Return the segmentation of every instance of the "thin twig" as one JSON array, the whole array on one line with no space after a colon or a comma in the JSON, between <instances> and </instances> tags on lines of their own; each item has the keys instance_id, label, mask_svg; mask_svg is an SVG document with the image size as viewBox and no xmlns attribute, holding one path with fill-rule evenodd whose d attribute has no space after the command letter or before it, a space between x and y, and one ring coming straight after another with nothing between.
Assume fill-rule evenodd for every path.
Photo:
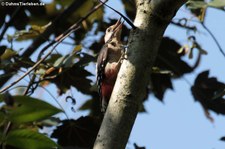
<instances>
[{"instance_id":1,"label":"thin twig","mask_svg":"<svg viewBox=\"0 0 225 149\"><path fill-rule=\"evenodd\" d=\"M51 92L44 87L42 86L38 86L40 87L46 91L55 101L61 109L68 120L69 118L69 117L65 111L65 110L55 97L51 94Z\"/></svg>"},{"instance_id":2,"label":"thin twig","mask_svg":"<svg viewBox=\"0 0 225 149\"><path fill-rule=\"evenodd\" d=\"M58 42L58 38L59 39L66 34L72 29L78 27L79 23L80 24L92 14L99 9L102 5L108 1L109 0L106 0L102 3L100 3L97 5L92 9L83 17L81 18L68 29L63 33L56 37L55 40L52 41L44 47L43 48L41 51L43 52L45 51L57 42ZM26 57L30 55L30 51L33 51L30 49L25 51L28 51L22 54L24 55L21 55ZM2 80L2 82L0 84L4 84L3 85L12 77L8 77L4 80ZM41 38L43 39L43 35ZM30 46L32 47L35 45ZM60 18L63 19L65 18Z\"/></svg>"},{"instance_id":3,"label":"thin twig","mask_svg":"<svg viewBox=\"0 0 225 149\"><path fill-rule=\"evenodd\" d=\"M50 91L46 88L42 86L38 86L43 89L52 97L62 110L65 115L68 120L69 118L69 117L65 111L65 110L62 106ZM21 85L19 86L17 86L10 89L11 90L15 90L13 89L24 87L22 88L26 88L29 86L25 86ZM22 95L27 95L25 93Z\"/></svg>"},{"instance_id":4,"label":"thin twig","mask_svg":"<svg viewBox=\"0 0 225 149\"><path fill-rule=\"evenodd\" d=\"M73 28L69 29L69 32L63 36L60 36L62 37L55 39L58 41L54 47L53 45L53 48L41 59L29 70L22 76L15 81L9 85L0 90L0 93L3 93L4 92L11 87L16 84L20 81L30 73L46 59L55 49L58 45L63 40L70 34L76 30L80 28L81 27L78 27L74 29Z\"/></svg>"},{"instance_id":5,"label":"thin twig","mask_svg":"<svg viewBox=\"0 0 225 149\"><path fill-rule=\"evenodd\" d=\"M39 58L42 54L46 50L51 46L59 40L57 39L59 39L63 36L69 32L71 31L69 30L76 28L78 25L79 24L86 19L94 12L103 5L106 1L103 3L99 4L96 6L90 11L82 18L81 18L67 30L62 34L55 38L53 41L49 42L49 44L44 47L39 54L38 58L39 60ZM27 89L26 91L27 93L31 85L31 82L28 89L27 87ZM33 80L36 78L33 76L32 79Z\"/></svg>"},{"instance_id":6,"label":"thin twig","mask_svg":"<svg viewBox=\"0 0 225 149\"><path fill-rule=\"evenodd\" d=\"M25 91L24 92L25 95L27 95L29 91L29 90L31 87L36 77L36 74L34 73L31 79L30 80L28 85ZM35 72L35 70L33 71ZM32 93L31 92L31 94L32 94Z\"/></svg>"},{"instance_id":7,"label":"thin twig","mask_svg":"<svg viewBox=\"0 0 225 149\"><path fill-rule=\"evenodd\" d=\"M63 36L63 35L69 33L67 32L71 32L69 31L75 28L85 20L92 14L97 10L109 0L105 0L105 1L97 5L91 10L83 17L82 17L74 24L67 30L62 34L55 38L55 40L51 41L54 43L51 43L45 47L49 47L56 42L57 42L57 40ZM44 48L40 51L43 52L48 48Z\"/></svg>"},{"instance_id":8,"label":"thin twig","mask_svg":"<svg viewBox=\"0 0 225 149\"><path fill-rule=\"evenodd\" d=\"M176 25L176 26L184 28L190 30L194 31L198 29L194 26L187 26L186 24L184 25L179 22L177 22L171 21L171 24Z\"/></svg>"},{"instance_id":9,"label":"thin twig","mask_svg":"<svg viewBox=\"0 0 225 149\"><path fill-rule=\"evenodd\" d=\"M6 125L3 132L2 136L3 138L6 137L7 134L9 129L10 129L10 128L12 124L10 120ZM3 149L5 149L5 145L3 141L0 142L0 147Z\"/></svg>"},{"instance_id":10,"label":"thin twig","mask_svg":"<svg viewBox=\"0 0 225 149\"><path fill-rule=\"evenodd\" d=\"M36 38L34 40L30 45L28 48L26 48L22 55L24 57L28 57L32 55L36 49L40 47L40 45L44 43L46 40L46 38L50 38L48 37L58 29L56 28L63 28L61 27L60 26L60 22L64 22L61 20L65 20L68 19L71 15L77 8L80 2L78 1L73 1L65 10L54 18L51 22L52 22L45 30L45 31ZM66 27L65 31L67 29ZM49 48L51 46L50 44Z\"/></svg>"},{"instance_id":11,"label":"thin twig","mask_svg":"<svg viewBox=\"0 0 225 149\"><path fill-rule=\"evenodd\" d=\"M61 36L63 37L57 39L58 42L57 42L55 46L53 46L53 48L41 59L28 71L22 76L15 81L11 84L7 86L1 90L0 89L0 93L2 93L7 90L14 85L20 81L29 74L41 64L55 49L58 45L62 41L69 35L76 30L80 28L81 27L76 27L78 28L71 29L70 32L66 32L68 33L63 35L65 36ZM6 126L3 133L3 136L6 136L12 124L12 123L13 122L9 121ZM27 94L29 89L31 85L29 83L29 85L25 91L24 94L25 95ZM2 141L0 144L1 147L5 147Z\"/></svg>"},{"instance_id":12,"label":"thin twig","mask_svg":"<svg viewBox=\"0 0 225 149\"><path fill-rule=\"evenodd\" d=\"M219 50L224 57L225 57L225 53L222 48L218 41L211 31L204 23L205 22L201 22L194 20L190 20L190 21L201 24L203 28L207 31L214 41L219 49Z\"/></svg>"},{"instance_id":13,"label":"thin twig","mask_svg":"<svg viewBox=\"0 0 225 149\"><path fill-rule=\"evenodd\" d=\"M19 78L15 81L9 85L0 90L0 93L2 93L11 87L16 84L20 81L32 71L41 63L53 52L58 44L68 36L75 30L78 29L78 25L83 21L88 18L91 14L101 7L103 4L107 2L107 0L106 1L97 5L91 10L83 17L79 19L79 20L63 33L56 37L55 40L54 40L44 47L41 51L42 52L43 52L49 48L51 46L57 42L58 42L45 56L41 59L28 71L21 77Z\"/></svg>"},{"instance_id":14,"label":"thin twig","mask_svg":"<svg viewBox=\"0 0 225 149\"><path fill-rule=\"evenodd\" d=\"M136 26L126 17L121 13L110 6L106 4L104 4L106 3L101 1L101 0L98 1L101 2L103 4L117 13L132 27L132 29L136 29Z\"/></svg>"},{"instance_id":15,"label":"thin twig","mask_svg":"<svg viewBox=\"0 0 225 149\"><path fill-rule=\"evenodd\" d=\"M43 52L49 48L51 46L56 43L56 45L52 47L52 49L41 59L28 71L22 76L12 83L4 88L0 90L0 93L2 93L9 89L11 87L16 84L29 74L34 70L50 55L61 42L73 32L78 29L80 28L79 24L86 19L94 12L104 4L107 0L103 3L101 3L96 6L89 12L88 12L86 16L78 20L78 22L74 24L62 34L55 38L55 40L51 42L46 46L43 48L41 52ZM4 130L4 134L7 135L8 131L12 124L10 120L7 124L7 125ZM29 89L31 85L30 83L29 85L24 93L25 96L27 94ZM5 147L2 141L0 144L0 147ZM57 102L64 112L65 112L65 111L58 102ZM65 113L66 117L68 118L67 114ZM32 77L35 79L35 76Z\"/></svg>"},{"instance_id":16,"label":"thin twig","mask_svg":"<svg viewBox=\"0 0 225 149\"><path fill-rule=\"evenodd\" d=\"M7 30L15 18L18 13L22 8L22 6L18 6L20 7L17 7L11 16L9 21L4 23L2 31L0 35L0 42L1 42L4 35ZM25 0L21 1L24 2L25 2Z\"/></svg>"},{"instance_id":17,"label":"thin twig","mask_svg":"<svg viewBox=\"0 0 225 149\"><path fill-rule=\"evenodd\" d=\"M225 53L219 43L216 38L213 34L209 29L208 26L207 28L203 22L201 23L200 23L204 29L208 32L216 44L219 49L219 50L224 57L225 57Z\"/></svg>"},{"instance_id":18,"label":"thin twig","mask_svg":"<svg viewBox=\"0 0 225 149\"><path fill-rule=\"evenodd\" d=\"M181 71L170 62L170 61L163 57L158 54L158 56L157 56L160 60L173 69L174 69L174 73L178 75L179 76L180 75L183 80L189 85L191 86L191 84L189 80L185 78Z\"/></svg>"},{"instance_id":19,"label":"thin twig","mask_svg":"<svg viewBox=\"0 0 225 149\"><path fill-rule=\"evenodd\" d=\"M79 24L86 19L94 12L99 8L106 2L108 1L106 1L97 5L91 10L82 18L81 18L67 30L62 34L57 37L53 40L49 42L49 44L44 47L40 52L38 56L38 60L41 56L43 52L44 54L44 50L45 51L51 46L55 43L63 36L69 32L71 31L69 30L76 28L78 25ZM27 90L26 88L26 93L28 92L30 87L31 87L32 84L35 79L35 73L32 77L31 82L29 84Z\"/></svg>"}]
</instances>

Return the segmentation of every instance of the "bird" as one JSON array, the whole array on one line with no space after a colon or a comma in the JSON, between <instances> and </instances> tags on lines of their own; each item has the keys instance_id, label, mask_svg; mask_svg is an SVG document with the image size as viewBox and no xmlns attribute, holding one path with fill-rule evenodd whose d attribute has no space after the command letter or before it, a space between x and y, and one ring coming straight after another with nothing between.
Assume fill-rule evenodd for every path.
<instances>
[{"instance_id":1,"label":"bird","mask_svg":"<svg viewBox=\"0 0 225 149\"><path fill-rule=\"evenodd\" d=\"M105 32L104 41L105 43L99 53L97 60L96 69L98 90L100 98L100 102L101 112L105 113L106 110L111 96L112 91L114 87L117 76L118 73L123 59L124 51L124 45L122 44L121 37L122 28L123 22L122 24L121 19L119 19L115 24L107 28Z\"/></svg>"}]
</instances>

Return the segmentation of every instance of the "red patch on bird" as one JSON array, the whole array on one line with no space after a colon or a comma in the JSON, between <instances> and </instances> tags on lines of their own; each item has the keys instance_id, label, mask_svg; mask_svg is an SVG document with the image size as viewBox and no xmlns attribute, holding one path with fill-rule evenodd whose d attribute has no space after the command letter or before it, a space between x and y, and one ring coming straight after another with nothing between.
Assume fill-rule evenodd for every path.
<instances>
[{"instance_id":1,"label":"red patch on bird","mask_svg":"<svg viewBox=\"0 0 225 149\"><path fill-rule=\"evenodd\" d=\"M105 97L105 99L109 100L113 89L113 85L103 82L101 87L102 89L102 97Z\"/></svg>"},{"instance_id":2,"label":"red patch on bird","mask_svg":"<svg viewBox=\"0 0 225 149\"><path fill-rule=\"evenodd\" d=\"M110 79L108 78L112 79L116 79L118 71L117 64L116 63L114 64L110 64L110 67L106 69L105 70L105 74L106 78Z\"/></svg>"}]
</instances>

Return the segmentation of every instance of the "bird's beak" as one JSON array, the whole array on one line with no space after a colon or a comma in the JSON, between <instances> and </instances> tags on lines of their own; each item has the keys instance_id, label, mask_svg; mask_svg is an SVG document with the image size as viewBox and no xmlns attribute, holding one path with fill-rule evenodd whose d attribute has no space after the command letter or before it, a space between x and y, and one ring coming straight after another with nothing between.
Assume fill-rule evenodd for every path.
<instances>
[{"instance_id":1,"label":"bird's beak","mask_svg":"<svg viewBox=\"0 0 225 149\"><path fill-rule=\"evenodd\" d=\"M111 28L110 32L106 32L105 37L104 36L105 44L107 42L112 38L117 38L115 39L120 40L121 33L122 31L122 27L123 23L121 22L121 18L113 25L109 27Z\"/></svg>"},{"instance_id":2,"label":"bird's beak","mask_svg":"<svg viewBox=\"0 0 225 149\"><path fill-rule=\"evenodd\" d=\"M123 29L122 28L123 23L121 21L121 17L116 23L113 28L113 32L116 32Z\"/></svg>"}]
</instances>

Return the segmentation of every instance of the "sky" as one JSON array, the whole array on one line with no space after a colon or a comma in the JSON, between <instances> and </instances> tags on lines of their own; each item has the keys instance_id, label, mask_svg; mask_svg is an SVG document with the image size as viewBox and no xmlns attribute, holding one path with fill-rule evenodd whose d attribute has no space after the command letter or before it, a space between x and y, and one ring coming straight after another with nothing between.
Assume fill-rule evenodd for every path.
<instances>
[{"instance_id":1,"label":"sky","mask_svg":"<svg viewBox=\"0 0 225 149\"><path fill-rule=\"evenodd\" d=\"M153 96L151 95L145 105L147 112L138 114L128 143L126 149L133 149L133 143L137 143L137 145L146 147L146 149L225 149L225 142L219 141L220 137L225 136L225 117L221 115L218 115L213 112L209 112L214 119L214 123L211 122L205 117L204 112L200 104L194 101L190 91L191 85L187 83L184 79L188 80L192 85L196 76L196 75L205 70L210 70L210 76L216 76L220 81L225 82L225 73L224 69L225 63L225 59L219 51L215 43L206 31L197 24L200 32L196 34L197 39L203 48L208 51L208 55L204 56L199 67L195 70L193 74L187 74L181 79L173 81L174 90L167 90L164 98L164 102L161 102ZM225 22L225 13L211 8L207 10L207 14L205 22L207 27L210 29L218 40L224 50L225 50L225 32L224 28ZM165 32L165 36L168 36L183 44L187 43L187 31L170 25ZM89 111L81 112L71 112L71 104L65 103L64 98L71 93L67 91L67 94L60 98L59 101L66 111L67 115L71 118L76 118L87 115ZM45 91L40 89L33 95L45 99L51 99L49 102L56 106L58 106L55 102ZM115 8L124 14L123 7L119 0L115 1L109 0L109 5ZM181 18L185 16L192 17L186 9L183 6L174 18ZM73 88L71 92L79 98L79 101L84 101L90 97L84 96ZM119 18L119 16L114 12L106 8L105 18L109 17L112 18ZM53 95L57 95L57 93L53 84L49 88ZM64 48L69 52L72 49L63 47L66 45L59 45L56 49ZM84 103L78 101L74 108L77 109ZM190 66L194 61L185 57L184 59L190 62ZM23 47L26 43L19 43L17 46ZM93 70L95 66L92 64L89 69ZM8 33L13 33L14 29L10 29ZM62 119L66 117L61 114ZM25 80L21 84L27 83ZM190 22L190 24L195 23L196 22Z\"/></svg>"},{"instance_id":2,"label":"sky","mask_svg":"<svg viewBox=\"0 0 225 149\"><path fill-rule=\"evenodd\" d=\"M194 74L189 74L184 76L184 79L181 79L173 81L174 90L168 90L165 95L164 101L163 103L159 101L154 97L150 96L148 101L144 104L148 112L147 113L139 114L137 118L130 137L130 145L135 142L140 146L144 146L148 149L221 149L225 149L225 142L218 140L223 136L225 136L225 117L221 115L218 115L213 112L209 112L214 119L214 123L211 122L205 117L204 112L201 106L198 102L195 102L191 94L190 88L191 86L184 80L187 79L192 85L197 74L206 70L210 70L210 76L214 76L218 78L219 81L225 82L225 73L224 69L225 63L225 59L219 51L215 43L206 31L199 25L197 26L201 32L196 34L197 39L203 48L208 51L208 55L203 57L199 67L194 72ZM224 40L225 32L224 28L225 22L225 12L210 8L207 10L206 25L213 33L218 40L224 50L225 50L225 44ZM170 24L165 33L165 36L171 37L180 43L186 43L186 31L178 28ZM188 13L183 6L174 18L181 18L188 15ZM194 61L187 58L183 59L190 61ZM128 146L129 149L133 147Z\"/></svg>"}]
</instances>

